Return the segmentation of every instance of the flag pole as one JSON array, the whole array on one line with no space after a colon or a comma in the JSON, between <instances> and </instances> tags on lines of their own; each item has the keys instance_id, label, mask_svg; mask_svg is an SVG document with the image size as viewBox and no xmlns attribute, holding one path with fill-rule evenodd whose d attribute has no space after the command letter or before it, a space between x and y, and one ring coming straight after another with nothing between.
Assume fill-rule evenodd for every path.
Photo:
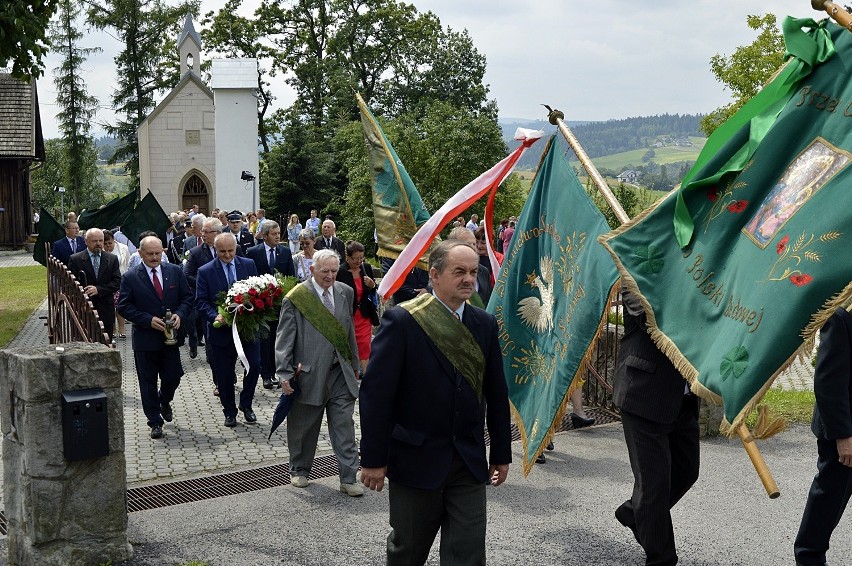
<instances>
[{"instance_id":1,"label":"flag pole","mask_svg":"<svg viewBox=\"0 0 852 566\"><path fill-rule=\"evenodd\" d=\"M814 9L818 11L824 11L834 20L840 25L846 28L847 30L852 31L852 14L850 14L842 7L829 0L811 0L811 4Z\"/></svg>"},{"instance_id":2,"label":"flag pole","mask_svg":"<svg viewBox=\"0 0 852 566\"><path fill-rule=\"evenodd\" d=\"M754 441L754 437L745 425L741 423L737 430L739 436L748 455L751 460L766 491L770 499L774 499L779 497L780 493L779 489L758 448Z\"/></svg>"},{"instance_id":3,"label":"flag pole","mask_svg":"<svg viewBox=\"0 0 852 566\"><path fill-rule=\"evenodd\" d=\"M551 124L556 125L566 139L587 172L620 222L625 223L630 219L574 135L564 122L564 113L545 105L549 112L548 119ZM751 433L745 425L741 425L736 430L753 465L769 497L773 499L780 495L779 489L758 448ZM852 24L852 16L844 10L840 10L845 17L846 23L840 22L844 25ZM816 9L818 4L830 4L837 7L827 0L812 0L812 4Z\"/></svg>"},{"instance_id":4,"label":"flag pole","mask_svg":"<svg viewBox=\"0 0 852 566\"><path fill-rule=\"evenodd\" d=\"M617 218L622 224L628 221L629 217L619 202L574 135L564 122L564 113L556 109L552 109L547 105L542 105L549 110L548 120L552 125L556 125L565 138L580 161L587 173L603 196L605 200L615 214Z\"/></svg>"}]
</instances>

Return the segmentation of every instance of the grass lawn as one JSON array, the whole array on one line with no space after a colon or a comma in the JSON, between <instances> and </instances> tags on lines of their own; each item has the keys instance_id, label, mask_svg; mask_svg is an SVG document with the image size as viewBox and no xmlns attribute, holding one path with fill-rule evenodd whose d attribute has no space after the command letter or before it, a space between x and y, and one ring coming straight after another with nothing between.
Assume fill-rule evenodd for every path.
<instances>
[{"instance_id":1,"label":"grass lawn","mask_svg":"<svg viewBox=\"0 0 852 566\"><path fill-rule=\"evenodd\" d=\"M45 267L39 265L23 267L9 267L0 269L0 348L5 347L18 333L27 319L46 297L47 293L47 279Z\"/></svg>"},{"instance_id":2,"label":"grass lawn","mask_svg":"<svg viewBox=\"0 0 852 566\"><path fill-rule=\"evenodd\" d=\"M761 403L768 405L771 416L776 417L781 417L789 423L811 423L815 397L813 391L789 391L774 389L769 389ZM745 422L749 427L753 426L757 416L757 412L753 412Z\"/></svg>"}]
</instances>

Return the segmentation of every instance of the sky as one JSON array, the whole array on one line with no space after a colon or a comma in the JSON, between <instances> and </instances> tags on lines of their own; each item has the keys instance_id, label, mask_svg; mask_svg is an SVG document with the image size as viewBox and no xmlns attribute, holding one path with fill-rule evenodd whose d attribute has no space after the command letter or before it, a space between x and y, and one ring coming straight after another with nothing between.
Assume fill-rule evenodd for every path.
<instances>
[{"instance_id":1,"label":"sky","mask_svg":"<svg viewBox=\"0 0 852 566\"><path fill-rule=\"evenodd\" d=\"M486 82L490 89L489 98L496 99L502 120L547 118L541 103L560 109L569 121L594 121L668 113L690 114L707 113L730 101L730 95L711 73L709 62L714 54L730 55L737 47L751 43L757 34L746 25L746 15L773 12L780 22L786 16L821 19L826 13L813 10L807 0L693 0L688 2L671 0L538 0L529 3L516 0L413 0L418 11L435 13L445 27L468 30L477 49L487 57ZM100 47L104 52L91 56L85 66L85 79L90 93L98 98L102 104L91 133L101 135L100 124L114 120L109 100L117 79L113 61L121 44L103 32L92 33L81 41L82 47ZM37 82L44 138L58 137L53 70L60 62L56 56L47 56L45 76ZM291 89L279 78L272 85L276 108L289 106L295 97ZM202 14L222 7L226 0L202 0ZM242 15L250 15L260 0L244 0Z\"/></svg>"}]
</instances>

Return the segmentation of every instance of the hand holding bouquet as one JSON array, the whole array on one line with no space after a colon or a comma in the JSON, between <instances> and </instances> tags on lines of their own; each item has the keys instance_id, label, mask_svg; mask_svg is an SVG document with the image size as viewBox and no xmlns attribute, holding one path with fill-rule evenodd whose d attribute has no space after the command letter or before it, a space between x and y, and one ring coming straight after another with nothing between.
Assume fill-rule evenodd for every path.
<instances>
[{"instance_id":1,"label":"hand holding bouquet","mask_svg":"<svg viewBox=\"0 0 852 566\"><path fill-rule=\"evenodd\" d=\"M270 322L276 320L285 295L297 282L296 278L287 276L263 274L236 281L226 293L221 293L217 302L218 311L229 327L235 325L241 338L248 341L266 338L270 331ZM218 328L224 325L218 322L214 322L214 327Z\"/></svg>"}]
</instances>

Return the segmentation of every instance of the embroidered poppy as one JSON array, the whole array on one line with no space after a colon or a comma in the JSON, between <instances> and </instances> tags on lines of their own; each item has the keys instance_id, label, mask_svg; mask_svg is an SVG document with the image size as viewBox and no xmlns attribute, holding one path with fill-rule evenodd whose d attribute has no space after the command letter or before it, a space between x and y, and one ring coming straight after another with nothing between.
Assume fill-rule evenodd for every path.
<instances>
[{"instance_id":1,"label":"embroidered poppy","mask_svg":"<svg viewBox=\"0 0 852 566\"><path fill-rule=\"evenodd\" d=\"M781 255L785 249L789 241L789 235L785 235L779 242L777 245L777 254Z\"/></svg>"},{"instance_id":2,"label":"embroidered poppy","mask_svg":"<svg viewBox=\"0 0 852 566\"><path fill-rule=\"evenodd\" d=\"M803 274L799 275L790 275L789 279L792 283L798 287L804 286L809 283L813 280L812 276L808 274Z\"/></svg>"},{"instance_id":3,"label":"embroidered poppy","mask_svg":"<svg viewBox=\"0 0 852 566\"><path fill-rule=\"evenodd\" d=\"M713 187L707 190L707 197L711 202L715 202L717 200L718 196L718 191L717 187Z\"/></svg>"},{"instance_id":4,"label":"embroidered poppy","mask_svg":"<svg viewBox=\"0 0 852 566\"><path fill-rule=\"evenodd\" d=\"M748 204L748 200L739 200L733 202L727 206L728 210L733 213L740 213L746 208Z\"/></svg>"}]
</instances>

